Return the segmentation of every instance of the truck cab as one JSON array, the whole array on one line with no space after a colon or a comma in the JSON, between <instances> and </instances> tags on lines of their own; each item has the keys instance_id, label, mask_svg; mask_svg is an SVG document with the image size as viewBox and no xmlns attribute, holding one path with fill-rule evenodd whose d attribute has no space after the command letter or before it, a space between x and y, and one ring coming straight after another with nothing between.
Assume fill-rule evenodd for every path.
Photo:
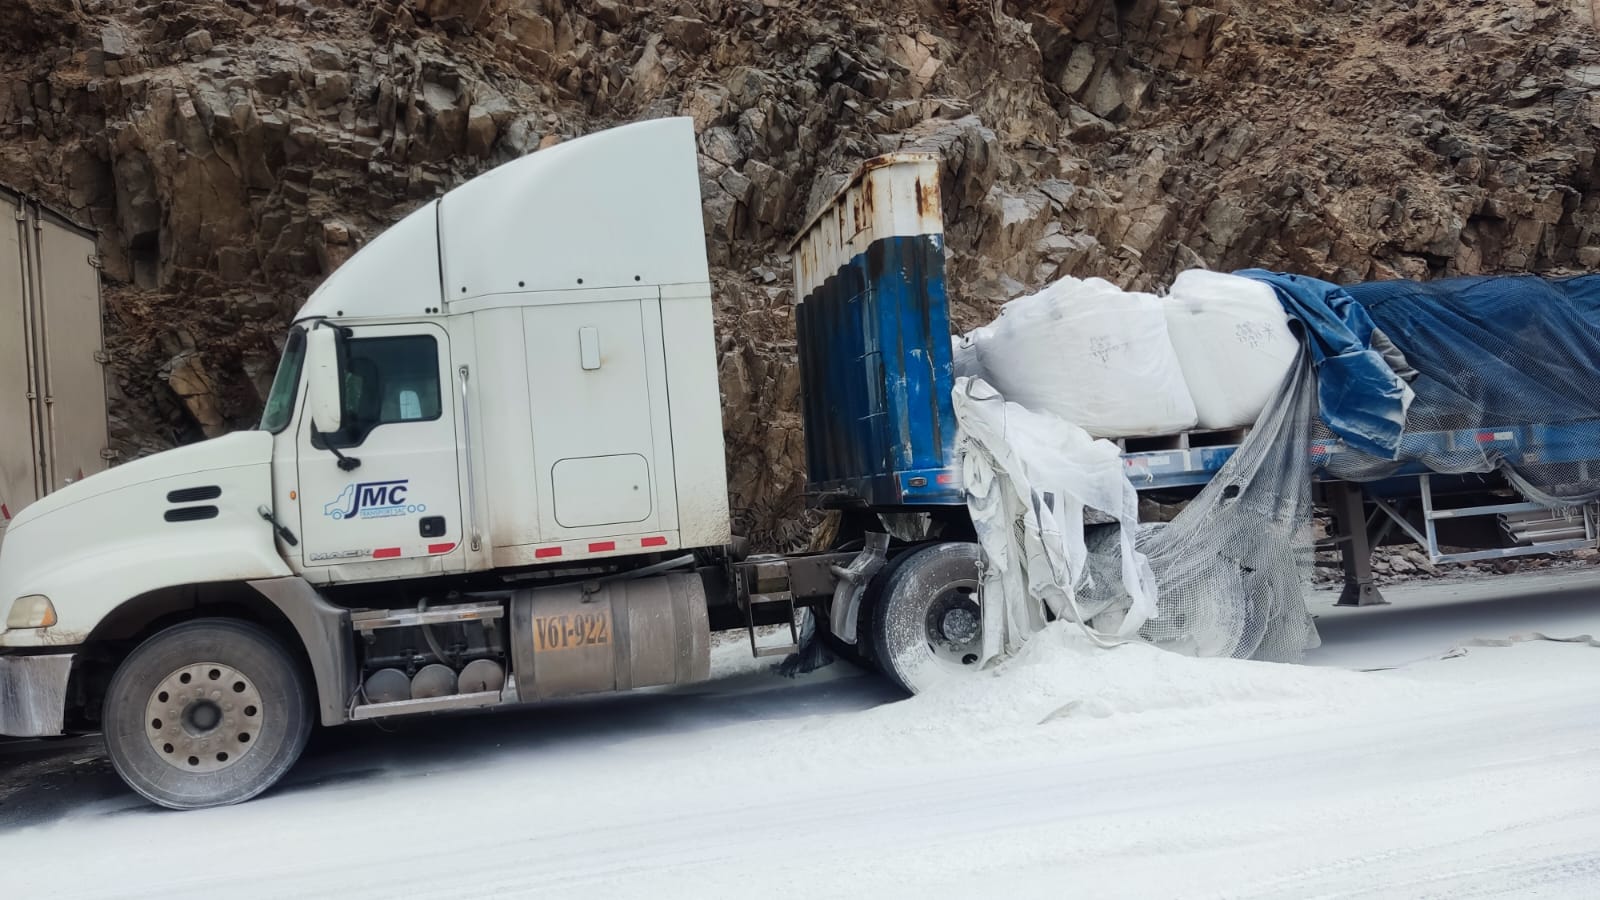
<instances>
[{"instance_id":1,"label":"truck cab","mask_svg":"<svg viewBox=\"0 0 1600 900\"><path fill-rule=\"evenodd\" d=\"M364 248L315 292L296 318L262 426L273 438L272 505L279 525L299 532L299 543L279 548L292 571L316 584L431 576L727 544L729 534L709 286L696 183L681 177L694 162L693 133L685 120L660 120L576 140L494 170L415 212Z\"/></svg>"},{"instance_id":2,"label":"truck cab","mask_svg":"<svg viewBox=\"0 0 1600 900\"><path fill-rule=\"evenodd\" d=\"M481 596L582 577L598 581L700 548L724 548L730 541L709 280L701 229L694 137L688 119L665 119L595 134L500 167L418 209L361 250L313 293L289 331L260 428L137 460L43 498L15 518L0 556L0 585L7 616L0 638L0 733L27 735L118 725L116 706L140 707L121 727L146 733L112 759L159 801L181 806L218 793L214 785L167 797L154 787L164 746L199 775L239 774L258 750L209 726L264 706L201 697L202 728L179 706L156 728L164 671L127 686L141 697L119 698L117 676L128 674L129 652L173 624L225 617L247 629L213 633L219 674L227 647L276 648L295 660L325 724L344 721L367 702L365 660L388 658L403 673L420 654L450 660L453 680L473 661L500 692L511 667L505 630L517 609L489 615ZM627 645L634 656L574 681L572 692L688 679L704 665L629 665L706 644L706 612L675 583L646 592L636 578L614 609L642 620L619 635L610 616L579 616L549 598L527 604L557 645L585 639L593 649ZM396 642L366 611L424 610ZM285 713L272 733L293 746L301 722ZM668 650L649 651L653 616L666 623ZM522 679L531 699L561 692L553 674L546 685ZM270 685L239 676L240 695L258 696ZM608 590L581 591L573 606L597 605ZM404 703L434 699L392 689L383 698Z\"/></svg>"}]
</instances>

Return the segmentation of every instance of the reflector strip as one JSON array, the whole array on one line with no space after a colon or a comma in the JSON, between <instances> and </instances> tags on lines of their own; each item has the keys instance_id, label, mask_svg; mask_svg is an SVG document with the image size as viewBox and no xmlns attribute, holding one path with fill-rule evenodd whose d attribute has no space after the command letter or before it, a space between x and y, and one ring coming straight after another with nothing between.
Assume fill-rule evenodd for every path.
<instances>
[{"instance_id":1,"label":"reflector strip","mask_svg":"<svg viewBox=\"0 0 1600 900\"><path fill-rule=\"evenodd\" d=\"M448 543L430 544L428 547L428 553L431 555L448 553L455 549L457 543L452 542Z\"/></svg>"},{"instance_id":2,"label":"reflector strip","mask_svg":"<svg viewBox=\"0 0 1600 900\"><path fill-rule=\"evenodd\" d=\"M6 504L0 503L0 516L9 521L12 517Z\"/></svg>"},{"instance_id":3,"label":"reflector strip","mask_svg":"<svg viewBox=\"0 0 1600 900\"><path fill-rule=\"evenodd\" d=\"M616 546L614 541L606 541L604 542L597 542L589 544L588 549L591 553L607 552L614 551Z\"/></svg>"},{"instance_id":4,"label":"reflector strip","mask_svg":"<svg viewBox=\"0 0 1600 900\"><path fill-rule=\"evenodd\" d=\"M665 546L668 542L665 537L656 536L644 538L640 542L642 547L648 547Z\"/></svg>"},{"instance_id":5,"label":"reflector strip","mask_svg":"<svg viewBox=\"0 0 1600 900\"><path fill-rule=\"evenodd\" d=\"M372 558L379 559L398 558L401 554L401 548L397 547L381 548L372 551Z\"/></svg>"},{"instance_id":6,"label":"reflector strip","mask_svg":"<svg viewBox=\"0 0 1600 900\"><path fill-rule=\"evenodd\" d=\"M563 550L559 547L546 547L536 549L534 554L536 558L549 558L561 556Z\"/></svg>"}]
</instances>

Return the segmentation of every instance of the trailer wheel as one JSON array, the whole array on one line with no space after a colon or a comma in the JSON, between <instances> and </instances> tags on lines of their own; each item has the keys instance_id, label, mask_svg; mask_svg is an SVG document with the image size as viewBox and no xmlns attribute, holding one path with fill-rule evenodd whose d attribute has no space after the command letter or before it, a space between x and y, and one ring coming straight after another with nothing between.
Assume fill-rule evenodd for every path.
<instances>
[{"instance_id":1,"label":"trailer wheel","mask_svg":"<svg viewBox=\"0 0 1600 900\"><path fill-rule=\"evenodd\" d=\"M313 725L308 693L298 665L267 630L232 619L197 620L169 628L146 640L119 666L109 685L103 709L104 734L110 759L119 775L136 792L158 805L173 809L192 809L232 804L251 799L275 784L299 758Z\"/></svg>"},{"instance_id":2,"label":"trailer wheel","mask_svg":"<svg viewBox=\"0 0 1600 900\"><path fill-rule=\"evenodd\" d=\"M896 566L873 605L872 631L878 668L913 695L947 679L976 672L982 643L981 616L978 593L981 558L977 544L952 542L933 545L910 552Z\"/></svg>"}]
</instances>

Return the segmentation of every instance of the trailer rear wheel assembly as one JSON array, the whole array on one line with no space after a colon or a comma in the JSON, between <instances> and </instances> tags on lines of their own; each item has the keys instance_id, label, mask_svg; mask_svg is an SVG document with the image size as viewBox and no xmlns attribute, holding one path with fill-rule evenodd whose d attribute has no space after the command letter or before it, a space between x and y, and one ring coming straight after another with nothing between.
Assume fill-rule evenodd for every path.
<instances>
[{"instance_id":1,"label":"trailer rear wheel assembly","mask_svg":"<svg viewBox=\"0 0 1600 900\"><path fill-rule=\"evenodd\" d=\"M981 616L978 593L981 558L977 544L952 542L916 549L897 563L873 606L872 617L876 659L883 672L913 695L944 680L977 671L982 643Z\"/></svg>"},{"instance_id":2,"label":"trailer rear wheel assembly","mask_svg":"<svg viewBox=\"0 0 1600 900\"><path fill-rule=\"evenodd\" d=\"M136 648L114 673L105 699L103 722L108 752L116 771L131 788L153 802L176 810L233 804L250 799L276 783L301 755L312 725L309 696L298 666L275 638L257 626L233 620L211 619L182 624L158 633Z\"/></svg>"}]
</instances>

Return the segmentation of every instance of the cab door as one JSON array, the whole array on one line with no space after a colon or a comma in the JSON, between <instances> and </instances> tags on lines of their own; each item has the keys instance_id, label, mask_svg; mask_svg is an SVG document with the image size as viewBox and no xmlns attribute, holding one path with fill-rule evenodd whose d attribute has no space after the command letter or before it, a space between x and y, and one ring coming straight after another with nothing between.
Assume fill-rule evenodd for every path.
<instances>
[{"instance_id":1,"label":"cab door","mask_svg":"<svg viewBox=\"0 0 1600 900\"><path fill-rule=\"evenodd\" d=\"M317 433L309 415L302 416L297 440L303 563L306 567L352 566L388 576L462 570L465 557L458 471L457 411L452 401L448 337L443 329L427 324L356 326L350 331L341 368L343 386L342 423L337 433Z\"/></svg>"}]
</instances>

